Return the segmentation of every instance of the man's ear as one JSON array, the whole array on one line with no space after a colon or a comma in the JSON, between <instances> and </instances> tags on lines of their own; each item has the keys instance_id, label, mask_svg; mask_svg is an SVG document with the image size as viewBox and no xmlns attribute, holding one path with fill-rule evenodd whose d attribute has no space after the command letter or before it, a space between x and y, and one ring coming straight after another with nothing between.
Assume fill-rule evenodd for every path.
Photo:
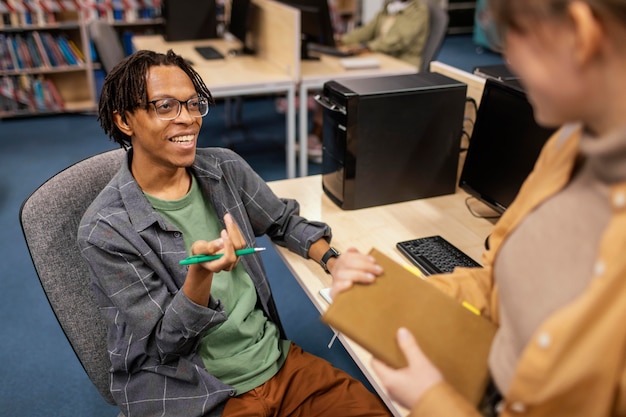
<instances>
[{"instance_id":1,"label":"man's ear","mask_svg":"<svg viewBox=\"0 0 626 417\"><path fill-rule=\"evenodd\" d=\"M130 126L127 121L126 115L122 115L117 111L115 111L113 115L114 117L114 121L119 130L123 132L125 134L130 137L132 137L133 130Z\"/></svg>"},{"instance_id":2,"label":"man's ear","mask_svg":"<svg viewBox=\"0 0 626 417\"><path fill-rule=\"evenodd\" d=\"M593 11L586 2L578 1L574 1L569 4L568 9L569 15L572 20L575 33L575 41L576 53L575 57L580 65L585 65L592 61L602 49L603 35L604 29L599 21Z\"/></svg>"}]
</instances>

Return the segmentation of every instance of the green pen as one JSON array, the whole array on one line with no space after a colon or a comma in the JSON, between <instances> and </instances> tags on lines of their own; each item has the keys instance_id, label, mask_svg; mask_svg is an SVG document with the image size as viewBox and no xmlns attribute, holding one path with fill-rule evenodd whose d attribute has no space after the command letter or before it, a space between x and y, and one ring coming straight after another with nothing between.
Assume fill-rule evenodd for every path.
<instances>
[{"instance_id":1,"label":"green pen","mask_svg":"<svg viewBox=\"0 0 626 417\"><path fill-rule=\"evenodd\" d=\"M194 255L180 261L179 263L182 265L188 265L206 262L216 260L222 257L224 255L220 253L221 254L209 255ZM247 255L266 250L263 246L259 248L246 248L234 251L237 256Z\"/></svg>"}]
</instances>

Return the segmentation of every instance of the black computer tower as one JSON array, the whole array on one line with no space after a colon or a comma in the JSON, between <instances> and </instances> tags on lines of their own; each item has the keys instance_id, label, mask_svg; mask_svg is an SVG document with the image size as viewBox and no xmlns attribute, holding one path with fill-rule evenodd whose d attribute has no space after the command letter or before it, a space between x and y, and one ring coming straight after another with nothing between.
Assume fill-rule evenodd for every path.
<instances>
[{"instance_id":1,"label":"black computer tower","mask_svg":"<svg viewBox=\"0 0 626 417\"><path fill-rule=\"evenodd\" d=\"M217 38L217 28L216 5L215 0L186 0L182 1L164 0L162 8L162 14L165 21L164 26L164 39L167 41L179 41L212 38Z\"/></svg>"},{"instance_id":2,"label":"black computer tower","mask_svg":"<svg viewBox=\"0 0 626 417\"><path fill-rule=\"evenodd\" d=\"M324 192L342 209L357 209L446 194L455 193L467 85L437 73L415 74L327 82L317 100L324 107L323 130L323 156L322 179Z\"/></svg>"}]
</instances>

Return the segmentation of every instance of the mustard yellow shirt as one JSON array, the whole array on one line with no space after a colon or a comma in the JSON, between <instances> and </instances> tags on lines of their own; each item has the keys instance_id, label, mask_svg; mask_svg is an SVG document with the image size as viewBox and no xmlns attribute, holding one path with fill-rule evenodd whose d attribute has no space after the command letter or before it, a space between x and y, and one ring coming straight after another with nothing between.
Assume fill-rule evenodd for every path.
<instances>
[{"instance_id":1,"label":"mustard yellow shirt","mask_svg":"<svg viewBox=\"0 0 626 417\"><path fill-rule=\"evenodd\" d=\"M626 182L611 185L608 197L612 208L611 219L601 238L591 283L587 290L573 301L549 316L539 327L522 353L508 391L503 393L506 398L500 417L527 416L599 417L608 416L626 416L626 327L623 322L626 317ZM498 288L494 285L493 264L503 240L515 229L530 211L563 188L570 180L578 152L581 130L579 126L569 125L559 130L546 144L533 171L522 187L515 201L497 223L490 238L490 249L483 254L483 269L458 269L451 275L430 277L429 281L457 299L466 300L480 309L483 315L498 324ZM428 390L411 411L410 417L465 416L481 416L476 409L444 382Z\"/></svg>"}]
</instances>

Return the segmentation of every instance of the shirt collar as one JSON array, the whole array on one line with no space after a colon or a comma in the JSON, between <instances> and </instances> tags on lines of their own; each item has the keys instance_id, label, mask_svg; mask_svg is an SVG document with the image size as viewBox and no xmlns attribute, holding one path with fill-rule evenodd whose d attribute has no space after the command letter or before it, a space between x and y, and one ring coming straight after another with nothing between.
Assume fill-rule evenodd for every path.
<instances>
[{"instance_id":1,"label":"shirt collar","mask_svg":"<svg viewBox=\"0 0 626 417\"><path fill-rule=\"evenodd\" d=\"M584 133L581 138L579 148L581 154L585 159L589 166L600 180L609 184L613 184L626 181L626 126L601 137L595 137L588 133Z\"/></svg>"}]
</instances>

